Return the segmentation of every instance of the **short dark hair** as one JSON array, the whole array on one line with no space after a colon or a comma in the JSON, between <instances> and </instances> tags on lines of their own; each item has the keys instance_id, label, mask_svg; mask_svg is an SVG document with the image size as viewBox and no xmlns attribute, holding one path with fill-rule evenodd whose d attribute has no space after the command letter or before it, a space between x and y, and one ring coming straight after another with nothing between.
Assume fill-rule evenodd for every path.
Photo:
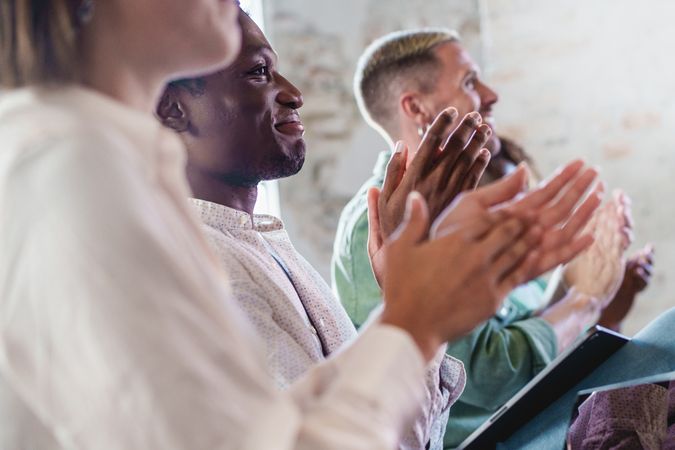
<instances>
[{"instance_id":1,"label":"short dark hair","mask_svg":"<svg viewBox=\"0 0 675 450\"><path fill-rule=\"evenodd\" d=\"M19 87L32 84L59 83L75 81L80 77L78 54L78 24L75 13L76 9L75 0L1 0L0 5L0 84L4 87Z\"/></svg>"}]
</instances>

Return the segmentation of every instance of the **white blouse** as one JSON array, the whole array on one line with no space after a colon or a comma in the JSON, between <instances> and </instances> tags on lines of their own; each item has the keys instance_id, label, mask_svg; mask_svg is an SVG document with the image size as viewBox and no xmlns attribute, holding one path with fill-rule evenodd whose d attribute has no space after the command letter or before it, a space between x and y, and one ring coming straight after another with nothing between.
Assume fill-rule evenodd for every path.
<instances>
[{"instance_id":1,"label":"white blouse","mask_svg":"<svg viewBox=\"0 0 675 450\"><path fill-rule=\"evenodd\" d=\"M424 363L409 335L393 327L374 325L335 357L316 367L283 394L267 382L263 350L246 319L230 299L227 283L208 247L187 203L189 192L184 177L184 152L177 138L149 117L81 87L46 91L27 89L4 94L0 99L0 379L0 449L265 449L389 449L395 446L402 426L423 395Z\"/></svg>"}]
</instances>

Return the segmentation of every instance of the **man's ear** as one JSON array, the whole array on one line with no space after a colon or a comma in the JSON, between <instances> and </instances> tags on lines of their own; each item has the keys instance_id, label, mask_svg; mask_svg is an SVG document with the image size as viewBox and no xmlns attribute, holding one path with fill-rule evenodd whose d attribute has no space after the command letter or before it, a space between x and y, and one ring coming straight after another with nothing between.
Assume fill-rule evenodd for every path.
<instances>
[{"instance_id":1,"label":"man's ear","mask_svg":"<svg viewBox=\"0 0 675 450\"><path fill-rule=\"evenodd\" d=\"M157 115L161 123L165 126L179 133L188 130L190 123L186 110L175 91L175 90L170 87L165 90L157 107Z\"/></svg>"},{"instance_id":2,"label":"man's ear","mask_svg":"<svg viewBox=\"0 0 675 450\"><path fill-rule=\"evenodd\" d=\"M399 107L404 115L410 119L413 120L417 127L424 129L431 124L434 118L425 104L417 93L409 92L401 94L399 103Z\"/></svg>"}]
</instances>

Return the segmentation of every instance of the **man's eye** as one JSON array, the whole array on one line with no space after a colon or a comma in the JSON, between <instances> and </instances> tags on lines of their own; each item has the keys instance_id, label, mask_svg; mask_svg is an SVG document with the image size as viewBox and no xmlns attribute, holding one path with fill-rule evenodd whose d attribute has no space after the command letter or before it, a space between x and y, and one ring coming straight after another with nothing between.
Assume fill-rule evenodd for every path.
<instances>
[{"instance_id":1,"label":"man's eye","mask_svg":"<svg viewBox=\"0 0 675 450\"><path fill-rule=\"evenodd\" d=\"M466 87L470 89L475 89L475 80L473 79L468 79L465 83Z\"/></svg>"},{"instance_id":2,"label":"man's eye","mask_svg":"<svg viewBox=\"0 0 675 450\"><path fill-rule=\"evenodd\" d=\"M266 65L262 65L257 67L249 72L249 75L255 76L266 77L269 75L269 70L267 66Z\"/></svg>"}]
</instances>

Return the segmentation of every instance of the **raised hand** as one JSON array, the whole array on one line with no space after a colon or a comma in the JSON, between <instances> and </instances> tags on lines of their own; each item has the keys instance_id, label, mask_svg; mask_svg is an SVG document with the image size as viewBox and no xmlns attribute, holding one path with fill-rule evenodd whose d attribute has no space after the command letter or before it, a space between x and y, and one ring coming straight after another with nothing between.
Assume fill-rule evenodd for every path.
<instances>
[{"instance_id":1,"label":"raised hand","mask_svg":"<svg viewBox=\"0 0 675 450\"><path fill-rule=\"evenodd\" d=\"M458 226L486 211L503 211L513 216L520 217L535 214L536 223L543 231L543 237L541 242L528 258L529 265L525 281L540 275L558 265L570 260L590 245L594 239L587 233L580 233L600 203L602 192L600 185L587 194L586 193L597 177L597 171L591 168L586 168L582 161L574 161L564 167L551 177L529 192L524 192L528 178L527 167L522 165L512 174L496 182L472 192L462 193L436 221L431 228L431 237L440 236L452 231Z\"/></svg>"},{"instance_id":2,"label":"raised hand","mask_svg":"<svg viewBox=\"0 0 675 450\"><path fill-rule=\"evenodd\" d=\"M621 323L630 311L638 294L647 288L651 280L653 268L654 249L651 244L646 246L629 259L626 264L625 274L622 283L614 297L608 306L603 311L599 321L600 325L616 330L620 329Z\"/></svg>"},{"instance_id":3,"label":"raised hand","mask_svg":"<svg viewBox=\"0 0 675 450\"><path fill-rule=\"evenodd\" d=\"M490 159L489 151L483 148L491 133L490 128L482 123L481 116L475 112L466 115L460 124L456 126L457 112L455 108L448 108L440 113L426 132L417 150L411 155L406 145L400 141L396 144L395 151L388 165L381 194L378 199L380 230L384 236L389 236L402 221L407 195L413 191L419 192L426 200L431 218L435 218L462 191L475 189Z\"/></svg>"},{"instance_id":4,"label":"raised hand","mask_svg":"<svg viewBox=\"0 0 675 450\"><path fill-rule=\"evenodd\" d=\"M563 278L566 285L574 288L580 292L596 298L600 303L601 308L605 308L614 297L623 279L626 264L624 254L632 239L632 224L628 207L629 201L626 195L617 190L611 200L600 207L586 227L588 232L594 235L595 243L564 267Z\"/></svg>"},{"instance_id":5,"label":"raised hand","mask_svg":"<svg viewBox=\"0 0 675 450\"><path fill-rule=\"evenodd\" d=\"M407 330L429 360L434 355L442 343L453 340L469 332L481 322L494 315L504 296L521 282L524 275L519 271L528 254L541 240L541 229L520 217L511 217L504 211L484 211L444 235L428 241L429 213L421 194L412 193L408 202L407 216L399 229L378 250L386 270L381 281L384 292L384 308L381 321ZM371 219L378 220L374 214Z\"/></svg>"}]
</instances>

